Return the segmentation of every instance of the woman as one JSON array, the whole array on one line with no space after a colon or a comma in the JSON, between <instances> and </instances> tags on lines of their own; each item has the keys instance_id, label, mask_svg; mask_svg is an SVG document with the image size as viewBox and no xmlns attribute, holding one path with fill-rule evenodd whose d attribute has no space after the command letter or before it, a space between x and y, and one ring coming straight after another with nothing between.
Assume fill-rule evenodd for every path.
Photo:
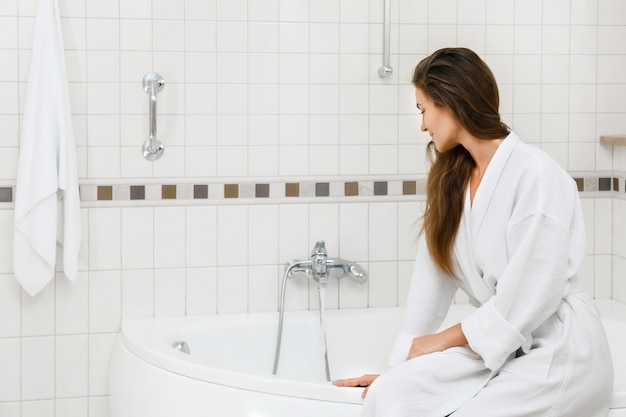
<instances>
[{"instance_id":1,"label":"woman","mask_svg":"<svg viewBox=\"0 0 626 417\"><path fill-rule=\"evenodd\" d=\"M497 84L489 68L474 52L463 48L446 48L433 53L418 64L413 74L417 107L422 115L422 130L430 134L431 166L428 177L426 209L411 286L408 296L405 322L391 353L391 369L385 373L335 381L337 386L365 386L363 416L393 417L400 416L508 417L567 416L594 417L607 416L613 383L612 364L604 330L591 299L578 289L576 273L585 255L585 232L578 192L573 179L542 151L524 143L500 120ZM458 324L435 334L445 317L457 288L463 289L477 309Z\"/></svg>"}]
</instances>

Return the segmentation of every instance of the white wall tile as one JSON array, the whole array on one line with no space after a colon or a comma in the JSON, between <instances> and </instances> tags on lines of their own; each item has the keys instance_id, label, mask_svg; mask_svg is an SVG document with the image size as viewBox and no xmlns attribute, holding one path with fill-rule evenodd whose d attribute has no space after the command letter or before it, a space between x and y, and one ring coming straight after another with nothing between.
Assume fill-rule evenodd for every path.
<instances>
[{"instance_id":1,"label":"white wall tile","mask_svg":"<svg viewBox=\"0 0 626 417\"><path fill-rule=\"evenodd\" d=\"M55 331L57 335L62 334L79 334L88 332L89 304L89 296L88 289L89 287L88 272L79 272L75 283L73 283L63 277L56 280L55 297Z\"/></svg>"},{"instance_id":2,"label":"white wall tile","mask_svg":"<svg viewBox=\"0 0 626 417\"><path fill-rule=\"evenodd\" d=\"M624 280L623 272L626 268L626 261L623 257L617 256L613 256L612 275L612 298L626 304L626 280Z\"/></svg>"},{"instance_id":3,"label":"white wall tile","mask_svg":"<svg viewBox=\"0 0 626 417\"><path fill-rule=\"evenodd\" d=\"M119 3L120 13L120 17L124 19L150 19L152 16L152 0L121 0Z\"/></svg>"},{"instance_id":4,"label":"white wall tile","mask_svg":"<svg viewBox=\"0 0 626 417\"><path fill-rule=\"evenodd\" d=\"M154 233L154 246L155 268L185 267L185 207L156 207L154 211L155 226Z\"/></svg>"},{"instance_id":5,"label":"white wall tile","mask_svg":"<svg viewBox=\"0 0 626 417\"><path fill-rule=\"evenodd\" d=\"M543 3L543 24L569 24L570 20L570 0L557 0Z\"/></svg>"},{"instance_id":6,"label":"white wall tile","mask_svg":"<svg viewBox=\"0 0 626 417\"><path fill-rule=\"evenodd\" d=\"M542 24L542 0L530 0L523 2L515 2L514 11L514 23L522 25Z\"/></svg>"},{"instance_id":7,"label":"white wall tile","mask_svg":"<svg viewBox=\"0 0 626 417\"><path fill-rule=\"evenodd\" d=\"M87 19L87 48L91 50L116 50L119 46L119 20L115 19L99 19Z\"/></svg>"},{"instance_id":8,"label":"white wall tile","mask_svg":"<svg viewBox=\"0 0 626 417\"><path fill-rule=\"evenodd\" d=\"M51 400L35 400L31 401L25 400L27 401L22 401L21 406L22 415L26 415L34 417L52 417L55 411L54 406L55 401Z\"/></svg>"},{"instance_id":9,"label":"white wall tile","mask_svg":"<svg viewBox=\"0 0 626 417\"><path fill-rule=\"evenodd\" d=\"M119 5L116 3L110 3L102 2L95 0L86 0L86 17L103 18L115 18L119 17Z\"/></svg>"},{"instance_id":10,"label":"white wall tile","mask_svg":"<svg viewBox=\"0 0 626 417\"><path fill-rule=\"evenodd\" d=\"M199 314L217 314L217 275L216 268L186 268L186 314L190 315Z\"/></svg>"},{"instance_id":11,"label":"white wall tile","mask_svg":"<svg viewBox=\"0 0 626 417\"><path fill-rule=\"evenodd\" d=\"M398 233L397 229L398 219L398 207L396 203L371 203L369 206L369 258L370 262L377 261L396 260L398 255Z\"/></svg>"},{"instance_id":12,"label":"white wall tile","mask_svg":"<svg viewBox=\"0 0 626 417\"><path fill-rule=\"evenodd\" d=\"M541 55L535 54L528 54L524 55L516 55L514 61L514 82L517 84L539 84L542 80L542 68Z\"/></svg>"},{"instance_id":13,"label":"white wall tile","mask_svg":"<svg viewBox=\"0 0 626 417\"><path fill-rule=\"evenodd\" d=\"M339 205L339 255L346 259L357 262L362 262L368 259L369 229L369 205L364 203L353 203L351 204L343 204Z\"/></svg>"},{"instance_id":14,"label":"white wall tile","mask_svg":"<svg viewBox=\"0 0 626 417\"><path fill-rule=\"evenodd\" d=\"M55 347L55 395L59 398L83 397L88 395L88 336L85 334L79 335L56 336Z\"/></svg>"},{"instance_id":15,"label":"white wall tile","mask_svg":"<svg viewBox=\"0 0 626 417\"><path fill-rule=\"evenodd\" d=\"M217 209L214 207L187 207L186 212L186 267L192 267L213 266L217 264Z\"/></svg>"},{"instance_id":16,"label":"white wall tile","mask_svg":"<svg viewBox=\"0 0 626 417\"><path fill-rule=\"evenodd\" d=\"M21 304L20 306L21 288L13 274L0 274L0 337L17 337L21 335Z\"/></svg>"},{"instance_id":17,"label":"white wall tile","mask_svg":"<svg viewBox=\"0 0 626 417\"><path fill-rule=\"evenodd\" d=\"M248 311L248 269L244 266L239 267L224 267L219 269L217 276L217 312L220 314L235 313L244 313Z\"/></svg>"},{"instance_id":18,"label":"white wall tile","mask_svg":"<svg viewBox=\"0 0 626 417\"><path fill-rule=\"evenodd\" d=\"M0 414L7 417L20 417L21 406L20 402L14 401L16 402L8 402L0 403Z\"/></svg>"},{"instance_id":19,"label":"white wall tile","mask_svg":"<svg viewBox=\"0 0 626 417\"><path fill-rule=\"evenodd\" d=\"M79 417L89 415L89 401L87 397L81 398L73 398L59 399L55 400L55 415L61 415L65 417Z\"/></svg>"},{"instance_id":20,"label":"white wall tile","mask_svg":"<svg viewBox=\"0 0 626 417\"><path fill-rule=\"evenodd\" d=\"M286 263L287 259L279 259L278 253L279 231L278 223L279 209L277 205L263 205L249 207L248 258L249 265L272 265Z\"/></svg>"},{"instance_id":21,"label":"white wall tile","mask_svg":"<svg viewBox=\"0 0 626 417\"><path fill-rule=\"evenodd\" d=\"M14 212L8 210L0 211L0 228L6 233L3 233L3 239L0 239L0 273L13 273L13 261L14 219ZM15 158L16 155L12 156Z\"/></svg>"},{"instance_id":22,"label":"white wall tile","mask_svg":"<svg viewBox=\"0 0 626 417\"><path fill-rule=\"evenodd\" d=\"M154 266L154 228L155 224L154 215L154 209L150 207L139 207L135 208L123 208L121 214L121 264L123 269L150 268Z\"/></svg>"},{"instance_id":23,"label":"white wall tile","mask_svg":"<svg viewBox=\"0 0 626 417\"><path fill-rule=\"evenodd\" d=\"M0 402L16 401L20 401L21 373L21 342L19 338L0 338L0 353L3 358L0 375ZM1 406L0 411L2 411Z\"/></svg>"},{"instance_id":24,"label":"white wall tile","mask_svg":"<svg viewBox=\"0 0 626 417\"><path fill-rule=\"evenodd\" d=\"M248 208L243 206L220 206L217 211L217 240L219 243L217 250L217 264L221 266L243 266L248 264Z\"/></svg>"},{"instance_id":25,"label":"white wall tile","mask_svg":"<svg viewBox=\"0 0 626 417\"><path fill-rule=\"evenodd\" d=\"M248 270L248 309L250 313L263 312L273 312L277 311L279 300L280 286L282 282L283 268L271 264L266 266L251 266Z\"/></svg>"},{"instance_id":26,"label":"white wall tile","mask_svg":"<svg viewBox=\"0 0 626 417\"><path fill-rule=\"evenodd\" d=\"M55 380L54 373L55 364L54 351L54 346L55 338L51 336L43 337L23 337L21 340L21 400L34 400L48 398L53 398L55 389L54 384Z\"/></svg>"},{"instance_id":27,"label":"white wall tile","mask_svg":"<svg viewBox=\"0 0 626 417\"><path fill-rule=\"evenodd\" d=\"M626 201L619 199L613 199L613 215L612 219L613 231L613 254L618 257L622 258L626 258L626 218L619 214L626 212Z\"/></svg>"},{"instance_id":28,"label":"white wall tile","mask_svg":"<svg viewBox=\"0 0 626 417\"><path fill-rule=\"evenodd\" d=\"M561 25L557 26L549 26L544 24L542 28L542 52L545 54L567 54L570 48L570 34L569 27Z\"/></svg>"},{"instance_id":29,"label":"white wall tile","mask_svg":"<svg viewBox=\"0 0 626 417\"><path fill-rule=\"evenodd\" d=\"M398 306L406 306L407 299L412 278L412 274L414 265L414 261L399 261L398 264Z\"/></svg>"},{"instance_id":30,"label":"white wall tile","mask_svg":"<svg viewBox=\"0 0 626 417\"><path fill-rule=\"evenodd\" d=\"M419 202L404 202L398 204L398 259L412 261L415 257L417 246L418 237L421 229L421 217L423 214L423 203Z\"/></svg>"},{"instance_id":31,"label":"white wall tile","mask_svg":"<svg viewBox=\"0 0 626 417\"><path fill-rule=\"evenodd\" d=\"M459 25L457 31L457 46L469 48L478 54L483 55L486 49L486 35L483 26L473 25Z\"/></svg>"},{"instance_id":32,"label":"white wall tile","mask_svg":"<svg viewBox=\"0 0 626 417\"><path fill-rule=\"evenodd\" d=\"M153 20L153 39L152 46L155 51L183 51L185 47L185 30L184 21L180 20Z\"/></svg>"},{"instance_id":33,"label":"white wall tile","mask_svg":"<svg viewBox=\"0 0 626 417\"><path fill-rule=\"evenodd\" d=\"M613 217L613 204L610 198L596 198L594 201L594 212L595 214L593 226L594 235L592 236L594 240L594 249L596 254L611 254L613 237L613 225L611 220Z\"/></svg>"},{"instance_id":34,"label":"white wall tile","mask_svg":"<svg viewBox=\"0 0 626 417\"><path fill-rule=\"evenodd\" d=\"M89 265L91 270L118 269L121 267L121 210L117 208L98 208L90 211L89 218Z\"/></svg>"},{"instance_id":35,"label":"white wall tile","mask_svg":"<svg viewBox=\"0 0 626 417\"><path fill-rule=\"evenodd\" d=\"M152 317L154 314L154 269L145 269L143 270L123 270L121 277L121 313L123 318Z\"/></svg>"},{"instance_id":36,"label":"white wall tile","mask_svg":"<svg viewBox=\"0 0 626 417\"><path fill-rule=\"evenodd\" d=\"M331 54L339 52L339 39L340 27L338 23L311 23L309 26L310 46L310 52L314 54L319 53L324 53Z\"/></svg>"},{"instance_id":37,"label":"white wall tile","mask_svg":"<svg viewBox=\"0 0 626 417\"><path fill-rule=\"evenodd\" d=\"M245 20L247 17L247 5L245 0L216 0L216 11L218 19L229 20Z\"/></svg>"},{"instance_id":38,"label":"white wall tile","mask_svg":"<svg viewBox=\"0 0 626 417\"><path fill-rule=\"evenodd\" d=\"M248 21L277 21L279 14L279 9L278 0L257 0L248 4Z\"/></svg>"},{"instance_id":39,"label":"white wall tile","mask_svg":"<svg viewBox=\"0 0 626 417\"><path fill-rule=\"evenodd\" d=\"M486 28L486 54L509 54L513 53L515 36L514 31L514 27L509 25L488 25Z\"/></svg>"},{"instance_id":40,"label":"white wall tile","mask_svg":"<svg viewBox=\"0 0 626 417\"><path fill-rule=\"evenodd\" d=\"M383 175L396 174L398 169L397 152L397 145L370 145L371 152L369 158L369 173L375 175Z\"/></svg>"},{"instance_id":41,"label":"white wall tile","mask_svg":"<svg viewBox=\"0 0 626 417\"><path fill-rule=\"evenodd\" d=\"M626 5L624 2L617 0L602 0L598 2L598 25L620 25L624 23L623 16L626 16Z\"/></svg>"},{"instance_id":42,"label":"white wall tile","mask_svg":"<svg viewBox=\"0 0 626 417\"><path fill-rule=\"evenodd\" d=\"M185 16L185 2L173 2L166 0L153 0L152 8L153 14L152 13L153 19L183 19Z\"/></svg>"},{"instance_id":43,"label":"white wall tile","mask_svg":"<svg viewBox=\"0 0 626 417\"><path fill-rule=\"evenodd\" d=\"M89 273L89 331L97 333L106 332L116 332L120 329L121 311L121 299L122 295L121 288L121 271L93 271Z\"/></svg>"},{"instance_id":44,"label":"white wall tile","mask_svg":"<svg viewBox=\"0 0 626 417\"><path fill-rule=\"evenodd\" d=\"M21 323L22 327L21 332L21 336L35 336L50 335L54 334L54 306L55 302L54 297L54 284L52 281L38 293L36 297L32 297L25 292L21 291L22 298L21 303Z\"/></svg>"},{"instance_id":45,"label":"white wall tile","mask_svg":"<svg viewBox=\"0 0 626 417\"><path fill-rule=\"evenodd\" d=\"M118 337L118 333L103 333L99 334L89 334L89 392L91 396L107 396L109 393L109 385L110 361L114 344Z\"/></svg>"},{"instance_id":46,"label":"white wall tile","mask_svg":"<svg viewBox=\"0 0 626 417\"><path fill-rule=\"evenodd\" d=\"M110 410L110 402L109 397L105 396L99 397L90 397L88 407L89 405L89 415L96 417L106 417L111 415Z\"/></svg>"},{"instance_id":47,"label":"white wall tile","mask_svg":"<svg viewBox=\"0 0 626 417\"><path fill-rule=\"evenodd\" d=\"M398 267L397 262L369 262L369 307L392 307L398 305Z\"/></svg>"},{"instance_id":48,"label":"white wall tile","mask_svg":"<svg viewBox=\"0 0 626 417\"><path fill-rule=\"evenodd\" d=\"M515 9L515 2L512 0L507 0L503 1L499 0L487 0L486 5L486 24L510 24L514 23Z\"/></svg>"},{"instance_id":49,"label":"white wall tile","mask_svg":"<svg viewBox=\"0 0 626 417\"><path fill-rule=\"evenodd\" d=\"M156 317L169 316L179 316L185 314L186 280L185 269L181 268L175 269L163 269L154 270L154 309Z\"/></svg>"}]
</instances>

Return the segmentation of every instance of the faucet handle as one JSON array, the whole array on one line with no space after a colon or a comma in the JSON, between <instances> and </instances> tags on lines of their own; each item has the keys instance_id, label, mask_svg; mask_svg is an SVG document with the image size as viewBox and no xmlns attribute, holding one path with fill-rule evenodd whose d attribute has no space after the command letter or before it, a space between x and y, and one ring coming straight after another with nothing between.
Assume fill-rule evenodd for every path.
<instances>
[{"instance_id":1,"label":"faucet handle","mask_svg":"<svg viewBox=\"0 0 626 417\"><path fill-rule=\"evenodd\" d=\"M327 252L325 246L325 242L322 240L318 241L317 241L311 253L311 257L318 255L326 256Z\"/></svg>"}]
</instances>

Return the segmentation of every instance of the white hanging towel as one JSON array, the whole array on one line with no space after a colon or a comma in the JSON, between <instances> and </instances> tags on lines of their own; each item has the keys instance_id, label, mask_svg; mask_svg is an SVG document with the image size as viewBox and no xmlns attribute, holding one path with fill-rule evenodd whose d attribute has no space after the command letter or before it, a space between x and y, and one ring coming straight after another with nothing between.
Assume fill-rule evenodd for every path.
<instances>
[{"instance_id":1,"label":"white hanging towel","mask_svg":"<svg viewBox=\"0 0 626 417\"><path fill-rule=\"evenodd\" d=\"M72 281L76 280L81 234L80 202L76 168L76 153L73 134L65 59L59 10L57 0L40 0L35 23L34 38L22 127L16 189L14 241L14 271L17 279L27 293L34 296L55 276L57 241L63 246L63 263L65 276Z\"/></svg>"}]
</instances>

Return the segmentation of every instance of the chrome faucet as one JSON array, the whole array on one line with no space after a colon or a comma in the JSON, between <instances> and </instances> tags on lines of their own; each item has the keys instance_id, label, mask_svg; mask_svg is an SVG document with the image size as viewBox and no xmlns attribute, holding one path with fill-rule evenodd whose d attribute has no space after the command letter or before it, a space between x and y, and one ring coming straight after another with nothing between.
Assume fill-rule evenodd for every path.
<instances>
[{"instance_id":1,"label":"chrome faucet","mask_svg":"<svg viewBox=\"0 0 626 417\"><path fill-rule=\"evenodd\" d=\"M367 274L366 270L356 263L339 258L328 258L324 241L318 241L312 250L310 260L290 260L285 266L285 272L287 277L305 277L316 281L319 287L326 287L329 278L334 278L339 279L345 276L358 283L365 283L367 280Z\"/></svg>"},{"instance_id":2,"label":"chrome faucet","mask_svg":"<svg viewBox=\"0 0 626 417\"><path fill-rule=\"evenodd\" d=\"M273 370L273 375L277 375L278 364L280 356L284 311L285 297L287 278L292 277L302 277L313 279L317 282L320 299L320 322L322 322L322 295L325 291L321 290L327 286L329 278L340 278L347 276L352 280L361 284L367 282L367 274L366 270L356 263L339 258L328 258L324 241L318 241L312 250L310 259L306 260L292 260L286 263L282 281L279 309L279 313L277 337L275 356ZM327 352L324 353L325 367L327 380L330 381L330 375L328 357ZM324 347L325 345L325 334L324 336Z\"/></svg>"}]
</instances>

